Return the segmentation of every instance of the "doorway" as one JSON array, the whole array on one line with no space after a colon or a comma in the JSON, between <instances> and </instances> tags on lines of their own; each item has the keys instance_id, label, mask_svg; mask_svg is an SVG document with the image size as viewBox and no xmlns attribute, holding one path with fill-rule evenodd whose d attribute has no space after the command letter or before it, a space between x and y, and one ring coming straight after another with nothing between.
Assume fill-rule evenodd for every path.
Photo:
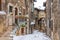
<instances>
[{"instance_id":1,"label":"doorway","mask_svg":"<svg viewBox=\"0 0 60 40\"><path fill-rule=\"evenodd\" d=\"M18 15L18 10L19 9L15 8L15 16ZM18 26L18 20L19 19L15 18L15 22Z\"/></svg>"}]
</instances>

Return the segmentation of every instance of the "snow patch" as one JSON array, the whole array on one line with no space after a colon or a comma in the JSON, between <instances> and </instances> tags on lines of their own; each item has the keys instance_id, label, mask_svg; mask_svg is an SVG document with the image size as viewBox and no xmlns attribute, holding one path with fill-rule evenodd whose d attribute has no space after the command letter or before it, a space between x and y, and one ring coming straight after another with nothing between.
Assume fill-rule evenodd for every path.
<instances>
[{"instance_id":1,"label":"snow patch","mask_svg":"<svg viewBox=\"0 0 60 40\"><path fill-rule=\"evenodd\" d=\"M7 13L3 11L0 11L1 16L2 15Z\"/></svg>"},{"instance_id":2,"label":"snow patch","mask_svg":"<svg viewBox=\"0 0 60 40\"><path fill-rule=\"evenodd\" d=\"M14 35L13 40L52 40L46 35L45 34L45 33L40 32L37 30L35 31L31 34L26 35L22 36L24 35L20 36L15 36Z\"/></svg>"}]
</instances>

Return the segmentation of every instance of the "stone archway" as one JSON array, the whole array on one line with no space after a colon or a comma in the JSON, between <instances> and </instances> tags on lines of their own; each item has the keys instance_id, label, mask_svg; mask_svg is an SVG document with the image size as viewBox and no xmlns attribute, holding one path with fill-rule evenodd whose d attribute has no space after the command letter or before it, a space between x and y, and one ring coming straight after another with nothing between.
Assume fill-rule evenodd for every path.
<instances>
[{"instance_id":1,"label":"stone archway","mask_svg":"<svg viewBox=\"0 0 60 40\"><path fill-rule=\"evenodd\" d=\"M38 21L39 31L44 32L46 31L46 27L44 21L45 23L45 19L44 18L40 18Z\"/></svg>"}]
</instances>

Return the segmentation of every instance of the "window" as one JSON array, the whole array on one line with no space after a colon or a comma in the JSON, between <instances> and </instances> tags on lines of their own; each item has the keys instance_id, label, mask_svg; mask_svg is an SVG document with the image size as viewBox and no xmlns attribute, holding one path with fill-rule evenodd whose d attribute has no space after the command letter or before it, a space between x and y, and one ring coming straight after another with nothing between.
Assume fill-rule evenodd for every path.
<instances>
[{"instance_id":1,"label":"window","mask_svg":"<svg viewBox=\"0 0 60 40\"><path fill-rule=\"evenodd\" d=\"M17 7L16 9L15 7L15 17L17 15L18 11ZM15 22L18 26L18 19L15 18Z\"/></svg>"},{"instance_id":2,"label":"window","mask_svg":"<svg viewBox=\"0 0 60 40\"><path fill-rule=\"evenodd\" d=\"M18 13L18 9L16 7L15 9L15 15L19 14Z\"/></svg>"},{"instance_id":3,"label":"window","mask_svg":"<svg viewBox=\"0 0 60 40\"><path fill-rule=\"evenodd\" d=\"M25 15L25 9L23 9L23 15Z\"/></svg>"},{"instance_id":4,"label":"window","mask_svg":"<svg viewBox=\"0 0 60 40\"><path fill-rule=\"evenodd\" d=\"M8 11L9 13L12 12L13 8L13 4L12 3L8 3Z\"/></svg>"},{"instance_id":5,"label":"window","mask_svg":"<svg viewBox=\"0 0 60 40\"><path fill-rule=\"evenodd\" d=\"M53 20L52 20L50 21L49 22L49 26L51 29L52 31L53 29Z\"/></svg>"},{"instance_id":6,"label":"window","mask_svg":"<svg viewBox=\"0 0 60 40\"><path fill-rule=\"evenodd\" d=\"M34 12L34 7L33 2L31 5L32 9L31 7L32 12Z\"/></svg>"},{"instance_id":7,"label":"window","mask_svg":"<svg viewBox=\"0 0 60 40\"><path fill-rule=\"evenodd\" d=\"M18 14L21 15L21 13Z\"/></svg>"},{"instance_id":8,"label":"window","mask_svg":"<svg viewBox=\"0 0 60 40\"><path fill-rule=\"evenodd\" d=\"M9 12L12 12L13 7L11 6L9 6Z\"/></svg>"},{"instance_id":9,"label":"window","mask_svg":"<svg viewBox=\"0 0 60 40\"><path fill-rule=\"evenodd\" d=\"M45 3L42 5L46 7L46 3Z\"/></svg>"}]
</instances>

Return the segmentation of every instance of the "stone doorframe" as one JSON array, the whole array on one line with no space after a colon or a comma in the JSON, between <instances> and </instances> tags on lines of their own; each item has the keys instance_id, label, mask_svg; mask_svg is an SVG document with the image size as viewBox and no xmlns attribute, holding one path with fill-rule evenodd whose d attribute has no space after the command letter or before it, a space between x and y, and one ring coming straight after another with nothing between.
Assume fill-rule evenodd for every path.
<instances>
[{"instance_id":1,"label":"stone doorframe","mask_svg":"<svg viewBox=\"0 0 60 40\"><path fill-rule=\"evenodd\" d=\"M13 13L13 7L14 5L12 3L8 3L7 8L8 9L8 12L7 12L7 21L8 23L7 23L7 26L12 25L13 22L13 16L10 15L11 13ZM9 6L12 6L12 12L9 12ZM12 19L10 20L10 18ZM11 17L10 16L11 16ZM11 22L10 22L11 21Z\"/></svg>"},{"instance_id":2,"label":"stone doorframe","mask_svg":"<svg viewBox=\"0 0 60 40\"><path fill-rule=\"evenodd\" d=\"M9 6L10 6L14 7L12 8L12 12L10 13L14 14L12 16L12 23L15 23L15 8L17 8L18 10L17 15L19 15L19 7L18 4L15 5L11 3L7 3L9 4L7 5L8 9L7 20L8 21L7 25L9 25L9 17L8 17L10 14L9 10ZM19 20L18 18L18 22L19 24Z\"/></svg>"}]
</instances>

